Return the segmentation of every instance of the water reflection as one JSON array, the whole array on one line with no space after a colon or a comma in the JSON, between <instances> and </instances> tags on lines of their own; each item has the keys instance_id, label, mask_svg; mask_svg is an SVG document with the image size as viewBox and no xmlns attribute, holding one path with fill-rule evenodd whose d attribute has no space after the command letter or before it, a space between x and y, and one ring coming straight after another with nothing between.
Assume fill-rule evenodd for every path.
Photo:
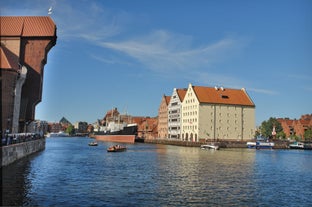
<instances>
[{"instance_id":1,"label":"water reflection","mask_svg":"<svg viewBox=\"0 0 312 207\"><path fill-rule=\"evenodd\" d=\"M289 205L290 199L304 206L309 204L309 196L312 192L312 177L311 152L279 150L224 149L217 151L202 150L197 148L144 144L129 144L127 152L123 153L107 153L106 148L113 143L99 142L99 147L89 147L90 138L54 138L47 139L46 150L34 156L29 157L3 169L3 200L5 205L44 206L213 206L217 205L228 206L270 206ZM301 183L289 184L294 178Z\"/></svg>"},{"instance_id":2,"label":"water reflection","mask_svg":"<svg viewBox=\"0 0 312 207\"><path fill-rule=\"evenodd\" d=\"M250 178L253 172L252 168L254 160L255 151L247 152L244 150L227 150L213 151L199 150L196 148L188 148L168 146L168 154L164 156L159 156L159 175L165 175L158 178L161 183L159 191L164 203L169 203L175 206L183 204L187 206L202 205L232 205L234 201L240 200L240 203L248 203L252 197L243 193L245 188L252 186L252 181Z\"/></svg>"}]
</instances>

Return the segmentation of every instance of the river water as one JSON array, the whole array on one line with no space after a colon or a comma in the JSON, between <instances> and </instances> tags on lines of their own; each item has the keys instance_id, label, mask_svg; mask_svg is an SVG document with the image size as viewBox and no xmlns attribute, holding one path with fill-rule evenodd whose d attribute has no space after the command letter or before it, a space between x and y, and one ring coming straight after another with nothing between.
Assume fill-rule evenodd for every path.
<instances>
[{"instance_id":1,"label":"river water","mask_svg":"<svg viewBox=\"0 0 312 207\"><path fill-rule=\"evenodd\" d=\"M110 153L106 152L107 147L115 143L101 142L95 148L87 145L93 140L89 138L46 138L46 150L23 159L2 169L2 205L19 206L137 206L292 206L311 206L312 192L312 151L294 150L263 150L241 149L223 149L216 151L203 150L195 148L138 143L134 144L127 144L128 151L118 153Z\"/></svg>"}]
</instances>

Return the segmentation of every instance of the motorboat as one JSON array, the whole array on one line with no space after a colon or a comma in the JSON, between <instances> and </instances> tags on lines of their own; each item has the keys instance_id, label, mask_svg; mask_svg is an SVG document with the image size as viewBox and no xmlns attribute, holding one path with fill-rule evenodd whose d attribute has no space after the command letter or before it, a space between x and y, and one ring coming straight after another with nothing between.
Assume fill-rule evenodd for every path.
<instances>
[{"instance_id":1,"label":"motorboat","mask_svg":"<svg viewBox=\"0 0 312 207\"><path fill-rule=\"evenodd\" d=\"M248 148L259 149L272 149L274 146L274 142L270 142L266 141L267 142L261 141L258 141L254 142L247 142L247 146Z\"/></svg>"},{"instance_id":2,"label":"motorboat","mask_svg":"<svg viewBox=\"0 0 312 207\"><path fill-rule=\"evenodd\" d=\"M107 150L107 152L122 152L127 150L128 149L124 146L118 145L113 145L115 146L110 146Z\"/></svg>"},{"instance_id":3,"label":"motorboat","mask_svg":"<svg viewBox=\"0 0 312 207\"><path fill-rule=\"evenodd\" d=\"M289 148L292 149L304 149L305 148L304 143L300 142L295 142L291 144L289 144Z\"/></svg>"},{"instance_id":4,"label":"motorboat","mask_svg":"<svg viewBox=\"0 0 312 207\"><path fill-rule=\"evenodd\" d=\"M98 143L94 141L92 142L91 142L87 145L92 146L98 146Z\"/></svg>"},{"instance_id":5,"label":"motorboat","mask_svg":"<svg viewBox=\"0 0 312 207\"><path fill-rule=\"evenodd\" d=\"M219 150L219 146L214 144L215 143L210 143L212 144L205 144L200 146L202 150L203 149L208 149Z\"/></svg>"}]
</instances>

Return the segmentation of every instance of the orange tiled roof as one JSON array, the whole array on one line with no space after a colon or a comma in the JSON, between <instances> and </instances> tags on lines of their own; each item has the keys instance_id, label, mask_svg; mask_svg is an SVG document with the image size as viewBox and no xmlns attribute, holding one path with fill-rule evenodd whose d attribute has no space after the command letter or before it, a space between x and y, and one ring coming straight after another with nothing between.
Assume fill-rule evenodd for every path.
<instances>
[{"instance_id":1,"label":"orange tiled roof","mask_svg":"<svg viewBox=\"0 0 312 207\"><path fill-rule=\"evenodd\" d=\"M244 89L229 89L227 88L222 90L221 88L215 89L215 88L199 86L193 86L193 89L200 103L208 103L223 104L234 105L255 106L254 104Z\"/></svg>"},{"instance_id":2,"label":"orange tiled roof","mask_svg":"<svg viewBox=\"0 0 312 207\"><path fill-rule=\"evenodd\" d=\"M164 94L165 102L166 100L166 105L168 105L170 101L171 97L172 96L165 96Z\"/></svg>"},{"instance_id":3,"label":"orange tiled roof","mask_svg":"<svg viewBox=\"0 0 312 207\"><path fill-rule=\"evenodd\" d=\"M179 97L181 102L183 101L187 91L187 89L177 89L177 93Z\"/></svg>"},{"instance_id":4,"label":"orange tiled roof","mask_svg":"<svg viewBox=\"0 0 312 207\"><path fill-rule=\"evenodd\" d=\"M25 37L42 36L56 36L56 26L53 21L49 16L3 16L1 17L0 18L0 35L3 36L21 36Z\"/></svg>"}]
</instances>

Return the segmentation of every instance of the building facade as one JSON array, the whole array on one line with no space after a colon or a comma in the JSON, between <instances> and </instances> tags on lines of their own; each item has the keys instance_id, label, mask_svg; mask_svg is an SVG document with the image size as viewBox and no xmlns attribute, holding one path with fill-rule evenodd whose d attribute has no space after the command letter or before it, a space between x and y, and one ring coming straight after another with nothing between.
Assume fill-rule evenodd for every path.
<instances>
[{"instance_id":1,"label":"building facade","mask_svg":"<svg viewBox=\"0 0 312 207\"><path fill-rule=\"evenodd\" d=\"M226 140L239 141L251 139L255 133L255 106L245 90L232 89L206 87L200 86L192 86L190 83L182 104L182 121L181 128L182 132L181 134L182 140L191 141L199 141L208 140L213 141Z\"/></svg>"},{"instance_id":2,"label":"building facade","mask_svg":"<svg viewBox=\"0 0 312 207\"><path fill-rule=\"evenodd\" d=\"M187 89L178 89L174 88L170 101L168 105L168 138L171 139L181 139L181 105L187 91Z\"/></svg>"},{"instance_id":3,"label":"building facade","mask_svg":"<svg viewBox=\"0 0 312 207\"><path fill-rule=\"evenodd\" d=\"M6 133L12 133L25 132L28 123L34 120L35 114L35 107L41 100L42 96L43 74L44 66L47 61L47 55L49 51L56 43L56 26L50 17L14 17L0 16L0 32L1 40L0 53L1 59L0 63L1 73L1 89L2 95L1 99L2 103L1 111L2 115L2 136Z\"/></svg>"},{"instance_id":4,"label":"building facade","mask_svg":"<svg viewBox=\"0 0 312 207\"><path fill-rule=\"evenodd\" d=\"M163 95L158 111L158 130L157 128L158 134L158 138L168 138L168 105L170 101L170 96Z\"/></svg>"},{"instance_id":5,"label":"building facade","mask_svg":"<svg viewBox=\"0 0 312 207\"><path fill-rule=\"evenodd\" d=\"M281 125L283 129L283 131L286 135L286 137L295 136L297 136L303 139L304 137L305 131L309 129L312 129L312 114L305 114L300 117L300 119L296 120L297 119L282 118L278 118L277 120Z\"/></svg>"}]
</instances>

